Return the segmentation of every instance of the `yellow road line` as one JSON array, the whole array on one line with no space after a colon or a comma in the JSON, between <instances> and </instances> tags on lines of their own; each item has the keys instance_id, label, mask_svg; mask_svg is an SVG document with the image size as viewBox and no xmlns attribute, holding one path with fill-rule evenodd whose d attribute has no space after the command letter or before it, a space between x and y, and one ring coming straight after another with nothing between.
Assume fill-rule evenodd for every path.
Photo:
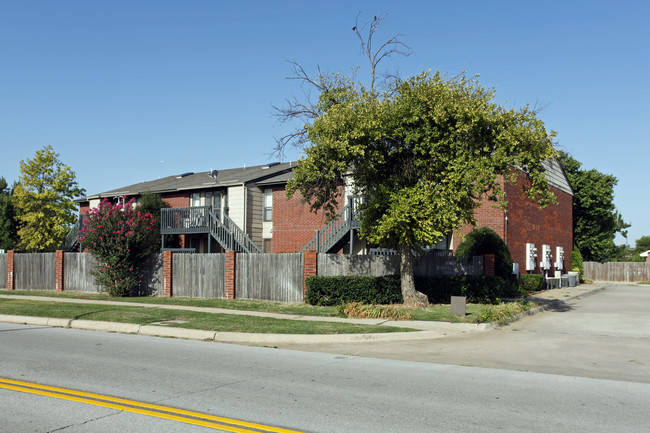
<instances>
[{"instance_id":1,"label":"yellow road line","mask_svg":"<svg viewBox=\"0 0 650 433\"><path fill-rule=\"evenodd\" d=\"M146 415L171 420L212 428L220 429L235 433L248 433L255 431L281 433L301 433L296 431L233 419L164 406L150 404L142 402L80 391L14 380L0 377L0 388L63 399Z\"/></svg>"}]
</instances>

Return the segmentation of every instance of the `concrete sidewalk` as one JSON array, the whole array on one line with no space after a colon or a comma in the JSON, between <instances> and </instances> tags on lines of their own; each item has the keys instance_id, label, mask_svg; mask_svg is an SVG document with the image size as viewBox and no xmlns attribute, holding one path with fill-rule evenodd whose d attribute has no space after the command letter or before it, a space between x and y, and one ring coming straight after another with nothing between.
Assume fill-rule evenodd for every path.
<instances>
[{"instance_id":1,"label":"concrete sidewalk","mask_svg":"<svg viewBox=\"0 0 650 433\"><path fill-rule=\"evenodd\" d=\"M258 334L209 331L170 327L162 325L143 325L96 321L5 315L0 315L0 322L41 326L48 326L138 334L144 335L260 345L269 345L287 343L310 344L322 344L338 342L373 341L402 341L440 338L484 331L495 328L495 324L478 324L420 321L390 321L382 319L353 319L330 317L306 316L250 311L174 305L167 305L113 301L102 301L1 294L0 298L73 303L114 305L183 310L212 313L264 317L293 320L332 322L411 328L422 330L418 332L407 332L364 334L333 334L323 335L301 334ZM605 288L606 283L584 284L577 287L569 287L542 292L528 297L541 306L526 314L533 314L554 307L564 302L595 293Z\"/></svg>"}]
</instances>

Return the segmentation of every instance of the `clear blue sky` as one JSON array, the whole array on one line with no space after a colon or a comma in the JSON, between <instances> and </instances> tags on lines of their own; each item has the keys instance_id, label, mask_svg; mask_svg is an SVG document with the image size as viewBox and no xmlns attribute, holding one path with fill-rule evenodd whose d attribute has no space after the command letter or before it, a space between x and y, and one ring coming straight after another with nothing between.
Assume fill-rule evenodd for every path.
<instances>
[{"instance_id":1,"label":"clear blue sky","mask_svg":"<svg viewBox=\"0 0 650 433\"><path fill-rule=\"evenodd\" d=\"M289 131L272 116L272 105L282 105L285 98L300 94L296 82L284 79L291 73L287 60L293 57L313 73L319 65L325 71L345 71L360 64L360 79L368 75L352 28L360 10L362 20L386 13L387 19L378 40L402 32L404 41L414 49L414 55L383 64L382 70L398 70L403 77L429 70L478 74L483 85L496 88L498 102L510 107L537 103L546 107L540 116L549 128L558 132L558 147L569 152L586 167L617 176L615 203L631 226L629 242L650 233L649 163L650 159L650 2L646 1L421 1L339 1L317 2L291 1L220 1L214 0L0 1L0 174L10 182L19 178L19 160L33 157L34 151L51 144L89 194L177 173L269 163L275 138ZM289 160L300 157L297 151L287 155Z\"/></svg>"}]
</instances>

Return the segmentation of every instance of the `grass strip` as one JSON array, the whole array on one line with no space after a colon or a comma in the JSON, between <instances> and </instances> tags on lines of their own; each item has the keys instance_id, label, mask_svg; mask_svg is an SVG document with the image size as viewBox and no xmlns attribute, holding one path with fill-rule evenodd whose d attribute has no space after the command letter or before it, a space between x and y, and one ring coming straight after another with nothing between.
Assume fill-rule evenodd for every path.
<instances>
[{"instance_id":1,"label":"grass strip","mask_svg":"<svg viewBox=\"0 0 650 433\"><path fill-rule=\"evenodd\" d=\"M66 292L61 292L41 290L31 290L9 291L0 290L0 294L6 294L24 296L35 296L106 301L112 301L155 304L218 308L246 311L268 312L284 314L326 317L339 317L336 307L314 306L302 303L288 303L257 300L237 299L233 300L172 297L158 297L150 296L114 298L102 293Z\"/></svg>"},{"instance_id":2,"label":"grass strip","mask_svg":"<svg viewBox=\"0 0 650 433\"><path fill-rule=\"evenodd\" d=\"M211 313L130 306L120 306L96 304L81 304L0 298L0 314L102 321L139 324L143 325L166 321L184 321L188 322L166 326L224 332L292 334L344 334L401 332L416 331L415 329L380 326L312 321L305 321Z\"/></svg>"},{"instance_id":3,"label":"grass strip","mask_svg":"<svg viewBox=\"0 0 650 433\"><path fill-rule=\"evenodd\" d=\"M105 294L73 292L40 291L32 290L10 291L0 290L0 294L5 294L29 296L36 296L107 301L114 301L140 303L218 308L247 311L269 312L283 314L324 317L341 317L336 306L314 306L302 303L286 303L267 301L237 299L233 300L217 299L205 299L174 297L169 298L157 297L136 297L114 298L110 297ZM451 315L450 306L437 304L423 309L407 309L403 310L412 316L412 320L433 321L443 321L455 323L478 323L481 312L486 306L482 304L467 304L467 313L465 317Z\"/></svg>"}]
</instances>

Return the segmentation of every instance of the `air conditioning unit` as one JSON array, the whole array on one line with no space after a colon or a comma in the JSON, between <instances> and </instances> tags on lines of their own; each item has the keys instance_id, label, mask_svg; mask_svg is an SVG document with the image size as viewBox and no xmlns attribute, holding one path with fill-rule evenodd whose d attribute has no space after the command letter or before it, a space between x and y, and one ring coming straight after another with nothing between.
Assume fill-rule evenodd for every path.
<instances>
[{"instance_id":1,"label":"air conditioning unit","mask_svg":"<svg viewBox=\"0 0 650 433\"><path fill-rule=\"evenodd\" d=\"M531 271L535 270L536 266L537 250L534 243L526 243L525 248L526 248L525 255L526 253L525 271Z\"/></svg>"}]
</instances>

